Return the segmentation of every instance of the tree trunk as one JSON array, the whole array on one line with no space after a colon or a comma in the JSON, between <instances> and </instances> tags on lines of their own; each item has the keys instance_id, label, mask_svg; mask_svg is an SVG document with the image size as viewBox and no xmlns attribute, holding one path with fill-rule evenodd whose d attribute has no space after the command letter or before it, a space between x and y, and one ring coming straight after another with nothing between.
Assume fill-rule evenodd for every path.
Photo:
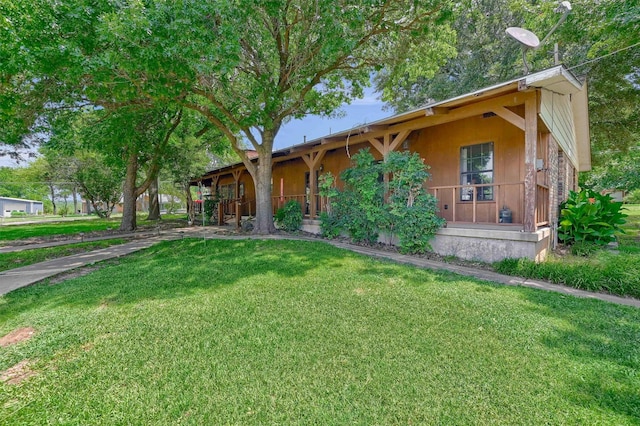
<instances>
[{"instance_id":1,"label":"tree trunk","mask_svg":"<svg viewBox=\"0 0 640 426\"><path fill-rule=\"evenodd\" d=\"M55 201L55 190L54 186L50 184L49 186L52 204L53 210L53 215L56 215L57 213L57 207Z\"/></svg>"},{"instance_id":2,"label":"tree trunk","mask_svg":"<svg viewBox=\"0 0 640 426\"><path fill-rule=\"evenodd\" d=\"M74 209L73 214L77 214L79 213L78 206L78 199L77 188L74 186L73 185L72 192Z\"/></svg>"},{"instance_id":3,"label":"tree trunk","mask_svg":"<svg viewBox=\"0 0 640 426\"><path fill-rule=\"evenodd\" d=\"M127 163L125 181L123 189L123 213L120 230L125 231L132 231L136 229L136 203L137 199L136 188L136 182L138 166L137 153L133 150L133 151L129 156Z\"/></svg>"},{"instance_id":4,"label":"tree trunk","mask_svg":"<svg viewBox=\"0 0 640 426\"><path fill-rule=\"evenodd\" d=\"M149 212L147 220L160 220L161 218L160 214L159 193L159 188L158 177L154 178L148 188L149 198Z\"/></svg>"},{"instance_id":5,"label":"tree trunk","mask_svg":"<svg viewBox=\"0 0 640 426\"><path fill-rule=\"evenodd\" d=\"M272 154L270 149L264 149L259 151L258 163L256 173L254 177L254 181L256 189L256 223L254 229L254 233L259 234L268 234L276 232L273 220L272 193L271 185L272 173Z\"/></svg>"},{"instance_id":6,"label":"tree trunk","mask_svg":"<svg viewBox=\"0 0 640 426\"><path fill-rule=\"evenodd\" d=\"M184 185L184 189L186 197L186 204L188 219L188 221L191 225L195 220L195 213L193 204L193 200L189 183L188 183Z\"/></svg>"}]
</instances>

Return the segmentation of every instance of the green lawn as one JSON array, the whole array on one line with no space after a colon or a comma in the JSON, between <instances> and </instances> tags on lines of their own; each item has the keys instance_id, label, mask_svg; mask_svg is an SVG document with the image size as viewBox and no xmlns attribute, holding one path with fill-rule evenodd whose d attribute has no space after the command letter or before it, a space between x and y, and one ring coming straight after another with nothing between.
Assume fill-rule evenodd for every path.
<instances>
[{"instance_id":1,"label":"green lawn","mask_svg":"<svg viewBox=\"0 0 640 426\"><path fill-rule=\"evenodd\" d=\"M562 256L552 255L545 262L537 263L527 259L506 259L493 265L496 272L524 277L548 280L552 282L592 291L602 291L624 296L640 298L640 205L625 205L626 223L623 227L626 232L617 236L619 245L617 250L606 249L600 250L586 257L567 255Z\"/></svg>"},{"instance_id":2,"label":"green lawn","mask_svg":"<svg viewBox=\"0 0 640 426\"><path fill-rule=\"evenodd\" d=\"M84 219L86 220L63 221L57 222L35 223L23 225L7 225L0 227L0 244L4 242L35 237L45 237L57 235L64 235L77 234L81 232L104 231L108 229L117 229L120 224L120 219Z\"/></svg>"},{"instance_id":3,"label":"green lawn","mask_svg":"<svg viewBox=\"0 0 640 426\"><path fill-rule=\"evenodd\" d=\"M30 249L18 252L0 253L0 271L21 267L52 259L90 251L105 248L110 246L124 243L126 239L113 239L66 245L46 248Z\"/></svg>"},{"instance_id":4,"label":"green lawn","mask_svg":"<svg viewBox=\"0 0 640 426\"><path fill-rule=\"evenodd\" d=\"M225 241L181 240L162 244L112 263L90 274L51 286L46 283L19 290L0 298L0 336L22 326L36 329L33 339L0 349L0 372L26 359L36 374L17 385L0 384L0 424L505 424L615 424L640 424L640 309L523 288L502 286L367 258L317 242L265 240Z\"/></svg>"},{"instance_id":5,"label":"green lawn","mask_svg":"<svg viewBox=\"0 0 640 426\"><path fill-rule=\"evenodd\" d=\"M45 237L57 235L68 235L98 231L104 231L114 229L118 229L122 218L100 219L91 219L28 224L24 225L7 225L0 227L0 245L6 245L11 241L35 237ZM186 225L185 215L169 215L163 217L164 222L173 221L184 221L184 225ZM146 221L142 215L137 220L139 228L147 226L151 227L156 225L156 221Z\"/></svg>"},{"instance_id":6,"label":"green lawn","mask_svg":"<svg viewBox=\"0 0 640 426\"><path fill-rule=\"evenodd\" d=\"M624 226L625 233L617 237L620 245L620 250L624 252L640 255L640 205L625 205L623 212L628 215L626 219L626 223Z\"/></svg>"}]
</instances>

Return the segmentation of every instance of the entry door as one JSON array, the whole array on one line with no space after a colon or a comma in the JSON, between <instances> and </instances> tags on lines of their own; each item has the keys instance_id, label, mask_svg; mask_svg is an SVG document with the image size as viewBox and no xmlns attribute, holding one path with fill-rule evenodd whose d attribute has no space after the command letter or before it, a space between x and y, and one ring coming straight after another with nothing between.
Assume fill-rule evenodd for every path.
<instances>
[{"instance_id":1,"label":"entry door","mask_svg":"<svg viewBox=\"0 0 640 426\"><path fill-rule=\"evenodd\" d=\"M305 172L305 205L304 210L306 215L310 214L310 204L312 193L311 195L310 176L310 172ZM320 196L316 194L316 205L317 215L319 213L320 203ZM318 190L319 176L319 170L316 170L315 175L316 187L316 191Z\"/></svg>"}]
</instances>

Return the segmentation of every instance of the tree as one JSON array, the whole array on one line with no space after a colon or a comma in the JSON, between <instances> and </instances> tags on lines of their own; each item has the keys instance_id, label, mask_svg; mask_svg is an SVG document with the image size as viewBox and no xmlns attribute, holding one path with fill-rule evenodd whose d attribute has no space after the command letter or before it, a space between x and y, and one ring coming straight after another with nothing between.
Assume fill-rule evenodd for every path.
<instances>
[{"instance_id":1,"label":"tree","mask_svg":"<svg viewBox=\"0 0 640 426\"><path fill-rule=\"evenodd\" d=\"M30 3L13 11L14 22L29 18L36 8L44 18L24 30L15 25L16 34L26 40L32 56L34 81L56 82L43 98L48 106L76 108L79 103L96 105L114 114L120 108L153 108L175 101L201 114L230 141L231 146L246 166L255 183L258 209L256 232L265 233L273 230L270 186L273 142L283 122L310 114L330 115L344 102L361 95L373 71L386 68L393 84L397 75L429 75L435 71L442 60L453 53L450 44L452 33L448 26L450 0L325 1L313 0L238 1L234 2L185 0L168 2L158 0L122 2L76 0L67 2L46 0L36 7ZM131 217L129 188L134 186L129 172L125 187L125 217ZM30 42L29 36L46 27L47 39L41 40L43 48ZM258 161L251 161L244 151L245 144L251 145L258 153ZM133 156L135 149L130 147L127 165L130 170L138 165ZM136 224L123 219L124 229Z\"/></svg>"},{"instance_id":2,"label":"tree","mask_svg":"<svg viewBox=\"0 0 640 426\"><path fill-rule=\"evenodd\" d=\"M532 70L541 70L554 64L554 44L558 42L560 61L582 78L588 78L590 121L594 171L586 180L595 185L594 179L601 177L610 180L611 164L617 164L620 170L638 174L638 162L633 161L634 155L640 148L640 49L637 36L640 32L640 6L635 2L604 0L595 3L587 0L571 1L573 10L566 20L542 47L527 54ZM405 73L401 90L385 91L384 97L397 112L408 110L424 105L431 99L442 100L523 75L521 51L516 42L507 38L504 31L507 26L520 26L532 30L542 38L560 18L555 12L558 2L554 0L541 1L507 0L465 0L456 11L455 27L457 34L457 56L449 60L433 78L415 78ZM386 74L381 74L376 81L379 86L387 82Z\"/></svg>"},{"instance_id":3,"label":"tree","mask_svg":"<svg viewBox=\"0 0 640 426\"><path fill-rule=\"evenodd\" d=\"M422 106L433 100L441 100L467 93L489 85L507 80L521 73L521 52L516 43L506 35L505 30L507 26L527 26L525 18L532 8L525 0L462 0L454 10L453 28L456 33L456 54L451 56L437 71L433 76L404 73L396 78L396 84L390 85L390 77L388 73L382 72L376 75L375 82L378 89L382 91L384 100L397 112L402 112Z\"/></svg>"},{"instance_id":4,"label":"tree","mask_svg":"<svg viewBox=\"0 0 640 426\"><path fill-rule=\"evenodd\" d=\"M110 166L106 160L104 155L96 152L86 151L76 151L74 158L74 166L75 172L73 178L78 185L85 200L91 203L93 210L100 217L106 218L110 217L114 207L120 200L122 196L122 184L124 176L122 168Z\"/></svg>"},{"instance_id":5,"label":"tree","mask_svg":"<svg viewBox=\"0 0 640 426\"><path fill-rule=\"evenodd\" d=\"M182 194L187 207L187 212L190 222L194 221L193 201L190 183L194 176L198 176L213 168L237 162L238 158L232 150L230 145L219 132L214 129L210 129L202 122L203 118L198 114L185 112L181 126L175 131L169 142L168 154L164 164L162 180L168 180L180 190Z\"/></svg>"},{"instance_id":6,"label":"tree","mask_svg":"<svg viewBox=\"0 0 640 426\"><path fill-rule=\"evenodd\" d=\"M257 217L255 232L266 233L273 231L271 188L272 151L274 138L286 120L311 114L330 115L343 103L362 94L363 87L368 85L371 72L386 67L392 76L402 72L431 74L452 49L447 49L451 36L447 22L449 2L444 0L418 2L406 0L329 2L316 0L285 0L267 1L241 0L233 3L223 2L150 2L116 10L102 17L103 29L109 33L100 36L116 43L111 55L117 55L120 75L139 91L139 97L155 99L174 96L186 107L198 112L226 137L254 180L256 189ZM243 150L246 142L258 153L258 161L252 161Z\"/></svg>"}]
</instances>

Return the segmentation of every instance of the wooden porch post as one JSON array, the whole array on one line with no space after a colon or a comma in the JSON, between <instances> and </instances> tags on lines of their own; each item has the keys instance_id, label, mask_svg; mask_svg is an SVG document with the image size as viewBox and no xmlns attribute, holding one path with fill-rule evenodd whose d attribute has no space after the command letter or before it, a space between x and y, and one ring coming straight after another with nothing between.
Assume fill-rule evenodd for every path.
<instances>
[{"instance_id":1,"label":"wooden porch post","mask_svg":"<svg viewBox=\"0 0 640 426\"><path fill-rule=\"evenodd\" d=\"M375 138L369 138L369 141L372 146L382 154L384 163L386 162L388 154L396 149L408 137L411 132L411 130L406 129L396 133L392 139L392 133L390 132L384 134L382 142ZM388 173L383 173L383 179L385 196L385 203L388 202L389 182L390 177Z\"/></svg>"},{"instance_id":2,"label":"wooden porch post","mask_svg":"<svg viewBox=\"0 0 640 426\"><path fill-rule=\"evenodd\" d=\"M234 170L233 173L232 171L235 184L234 194L234 198L237 199L240 197L239 192L239 180L242 173L242 170Z\"/></svg>"},{"instance_id":3,"label":"wooden porch post","mask_svg":"<svg viewBox=\"0 0 640 426\"><path fill-rule=\"evenodd\" d=\"M318 208L316 195L318 191L315 175L326 152L324 149L319 151L303 155L302 157L309 168L309 183L310 211L310 218L313 219L317 216L317 212Z\"/></svg>"},{"instance_id":4,"label":"wooden porch post","mask_svg":"<svg viewBox=\"0 0 640 426\"><path fill-rule=\"evenodd\" d=\"M535 164L537 156L537 139L538 135L537 126L537 120L538 116L537 111L537 92L533 91L525 100L525 165L524 196L524 232L532 232L536 231L536 204L537 182L537 174Z\"/></svg>"},{"instance_id":5,"label":"wooden porch post","mask_svg":"<svg viewBox=\"0 0 640 426\"><path fill-rule=\"evenodd\" d=\"M558 167L559 147L556 141L550 133L548 136L548 163L549 183L548 181L549 189L549 216L548 214L549 224L552 230L552 240L555 244L555 239L557 231L556 225L558 221L558 206L559 202L558 197L558 188L559 172Z\"/></svg>"}]
</instances>

